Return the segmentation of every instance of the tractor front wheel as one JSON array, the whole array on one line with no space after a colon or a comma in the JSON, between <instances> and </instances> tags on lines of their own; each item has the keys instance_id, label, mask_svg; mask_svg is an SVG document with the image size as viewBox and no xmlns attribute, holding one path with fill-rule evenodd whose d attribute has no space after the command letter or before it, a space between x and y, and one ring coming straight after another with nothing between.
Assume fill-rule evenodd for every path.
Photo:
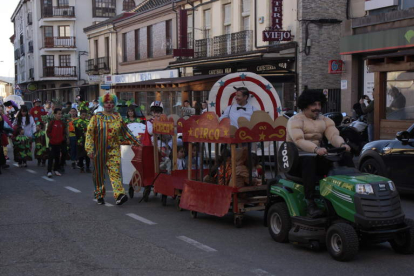
<instances>
[{"instance_id":1,"label":"tractor front wheel","mask_svg":"<svg viewBox=\"0 0 414 276\"><path fill-rule=\"evenodd\" d=\"M350 261L355 257L358 252L359 248L359 243L358 236L355 230L351 225L344 223L338 223L331 226L328 230L326 240L326 245L331 257L338 261Z\"/></svg>"},{"instance_id":2,"label":"tractor front wheel","mask_svg":"<svg viewBox=\"0 0 414 276\"><path fill-rule=\"evenodd\" d=\"M278 202L271 206L268 212L267 219L267 223L269 232L272 238L276 241L281 243L285 243L289 241L288 237L291 226L291 220L287 205L283 202Z\"/></svg>"},{"instance_id":3,"label":"tractor front wheel","mask_svg":"<svg viewBox=\"0 0 414 276\"><path fill-rule=\"evenodd\" d=\"M414 252L414 220L410 219L405 219L405 221L406 225L411 227L410 229L405 232L401 233L398 234L394 239L390 241L390 243L394 251L401 254L413 254Z\"/></svg>"}]
</instances>

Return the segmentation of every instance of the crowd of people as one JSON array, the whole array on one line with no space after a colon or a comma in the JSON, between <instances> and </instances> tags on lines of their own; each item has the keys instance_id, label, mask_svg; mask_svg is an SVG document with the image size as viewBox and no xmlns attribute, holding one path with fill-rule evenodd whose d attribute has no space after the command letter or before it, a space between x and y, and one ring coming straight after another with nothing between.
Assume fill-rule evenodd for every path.
<instances>
[{"instance_id":1,"label":"crowd of people","mask_svg":"<svg viewBox=\"0 0 414 276\"><path fill-rule=\"evenodd\" d=\"M80 172L91 173L91 162L85 151L85 139L86 131L90 118L97 107L95 100L91 106L88 102L83 102L78 95L76 103L72 104L71 102L66 103L66 107L62 110L61 105L58 101L46 101L43 105L40 99L33 100L33 106L29 111L26 105L20 105L13 101L9 101L0 105L0 135L1 139L0 150L0 167L4 169L9 168L5 161L9 159L8 145L12 146L14 160L19 167L28 167L28 161L35 160L38 167L47 167L46 173L48 177L60 176L64 173L66 163L69 159L72 163L72 169L80 169Z\"/></svg>"}]
</instances>

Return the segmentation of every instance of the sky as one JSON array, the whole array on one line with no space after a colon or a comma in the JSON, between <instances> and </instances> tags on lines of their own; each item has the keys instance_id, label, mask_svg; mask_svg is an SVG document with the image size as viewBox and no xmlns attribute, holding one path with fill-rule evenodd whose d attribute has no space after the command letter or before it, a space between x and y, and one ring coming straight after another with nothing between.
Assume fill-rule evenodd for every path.
<instances>
[{"instance_id":1,"label":"sky","mask_svg":"<svg viewBox=\"0 0 414 276\"><path fill-rule=\"evenodd\" d=\"M14 48L9 39L14 33L13 29L13 25L10 19L16 7L20 0L0 0L1 4L0 15L0 76L10 77L14 77Z\"/></svg>"}]
</instances>

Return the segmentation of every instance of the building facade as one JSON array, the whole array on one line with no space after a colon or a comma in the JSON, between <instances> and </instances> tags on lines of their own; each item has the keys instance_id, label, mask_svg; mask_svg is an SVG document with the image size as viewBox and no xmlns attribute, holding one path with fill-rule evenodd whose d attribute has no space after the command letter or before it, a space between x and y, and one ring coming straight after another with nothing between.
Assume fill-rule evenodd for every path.
<instances>
[{"instance_id":1,"label":"building facade","mask_svg":"<svg viewBox=\"0 0 414 276\"><path fill-rule=\"evenodd\" d=\"M87 58L88 40L82 29L92 24L115 16L124 10L135 7L135 0L94 0L90 1L72 0L20 0L11 19L14 24L14 38L13 42L15 50L16 83L22 88L25 98L30 99L39 98L43 100L58 99L62 101L73 101L76 95L80 94L85 99L90 100L97 97L98 93L95 86L90 86L85 71L85 62Z\"/></svg>"},{"instance_id":2,"label":"building facade","mask_svg":"<svg viewBox=\"0 0 414 276\"><path fill-rule=\"evenodd\" d=\"M340 110L340 75L334 74L328 74L328 65L330 60L339 60L340 22L346 19L346 0L333 1L323 0L312 1L308 0L277 1L269 0L221 0L219 1L182 1L181 9L187 10L188 22L187 36L189 43L188 48L194 49L194 57L180 57L170 64L170 68L179 68L185 76L197 75L220 74L248 71L256 73L266 78L276 88L282 101L283 106L289 108L296 108L296 98L305 88L327 90L329 97L329 107L327 111ZM284 34L290 32L290 39L284 39L280 41L264 41L264 31L280 31ZM279 25L274 27L275 19ZM278 36L278 32L270 32ZM201 96L203 100L208 96Z\"/></svg>"},{"instance_id":3,"label":"building facade","mask_svg":"<svg viewBox=\"0 0 414 276\"><path fill-rule=\"evenodd\" d=\"M341 54L345 64L345 71L342 75L342 82L346 83L342 90L342 94L348 96L350 100L344 108L348 110L352 110L352 104L356 103L363 94L375 99L374 114L374 125L375 139L393 139L398 131L405 130L414 122L414 82L413 66L411 60L414 56L414 27L414 1L410 0L402 1L371 1L353 0L350 6L351 18L342 24Z\"/></svg>"},{"instance_id":4,"label":"building facade","mask_svg":"<svg viewBox=\"0 0 414 276\"><path fill-rule=\"evenodd\" d=\"M0 78L0 102L3 102L3 99L10 95L14 94L13 87L13 83L8 80Z\"/></svg>"}]
</instances>

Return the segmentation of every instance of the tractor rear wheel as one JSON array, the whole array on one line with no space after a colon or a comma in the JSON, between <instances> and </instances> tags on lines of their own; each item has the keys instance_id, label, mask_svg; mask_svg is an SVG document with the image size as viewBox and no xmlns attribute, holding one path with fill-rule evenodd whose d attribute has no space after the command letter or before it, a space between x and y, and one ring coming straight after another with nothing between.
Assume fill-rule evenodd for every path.
<instances>
[{"instance_id":1,"label":"tractor rear wheel","mask_svg":"<svg viewBox=\"0 0 414 276\"><path fill-rule=\"evenodd\" d=\"M285 243L289 241L288 236L289 236L289 232L291 228L291 220L287 205L283 202L278 202L271 206L268 212L267 219L267 223L269 232L272 238L276 241L281 243Z\"/></svg>"},{"instance_id":2,"label":"tractor rear wheel","mask_svg":"<svg viewBox=\"0 0 414 276\"><path fill-rule=\"evenodd\" d=\"M335 260L340 261L350 261L355 257L358 252L359 248L359 241L358 236L354 228L350 225L346 223L338 223L333 225L329 228L327 232L326 243L327 248L330 254Z\"/></svg>"},{"instance_id":3,"label":"tractor rear wheel","mask_svg":"<svg viewBox=\"0 0 414 276\"><path fill-rule=\"evenodd\" d=\"M411 227L410 229L405 232L401 233L398 234L394 239L390 241L390 243L394 251L401 254L413 254L414 252L414 220L410 219L405 219L405 221L406 225Z\"/></svg>"}]
</instances>

